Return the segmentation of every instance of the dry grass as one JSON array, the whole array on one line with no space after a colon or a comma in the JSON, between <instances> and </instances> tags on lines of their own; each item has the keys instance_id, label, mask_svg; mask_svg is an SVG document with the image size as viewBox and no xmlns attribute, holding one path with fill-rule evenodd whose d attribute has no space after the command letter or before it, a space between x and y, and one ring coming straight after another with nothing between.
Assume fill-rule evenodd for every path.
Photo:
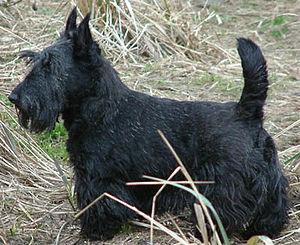
<instances>
[{"instance_id":1,"label":"dry grass","mask_svg":"<svg viewBox=\"0 0 300 245\"><path fill-rule=\"evenodd\" d=\"M120 59L129 59L138 64L141 56L147 57L152 59L160 59L175 54L180 54L195 59L200 59L203 52L199 51L202 45L203 39L203 34L202 30L203 24L215 16L214 12L204 10L197 14L193 10L189 5L184 4L179 0L172 1L172 5L166 1L151 0L147 1L140 0L122 1L114 1L106 0L97 5L92 3L96 1L80 0L79 5L83 13L86 14L86 6L90 3L91 14L94 19L93 31L100 40L105 53L111 55L116 62Z\"/></svg>"},{"instance_id":2,"label":"dry grass","mask_svg":"<svg viewBox=\"0 0 300 245\"><path fill-rule=\"evenodd\" d=\"M56 225L64 220L66 215L72 215L72 209L64 204L67 197L65 189L53 161L43 150L39 148L35 142L27 133L23 132L19 133L7 125L2 116L0 124L0 206L1 213L0 230L1 239L3 243L9 242L9 244L15 241L19 243L23 242L28 243L36 240L34 235L38 233L46 238L46 241L52 241L55 235L52 231L60 228ZM1 102L1 112L7 116L11 116L11 111ZM11 120L15 120L12 116ZM9 120L7 117L4 119Z\"/></svg>"},{"instance_id":3,"label":"dry grass","mask_svg":"<svg viewBox=\"0 0 300 245\"><path fill-rule=\"evenodd\" d=\"M190 100L202 99L219 101L238 100L242 86L240 62L235 49L235 38L241 36L250 37L260 44L268 61L271 85L266 108L266 128L275 138L283 168L291 183L290 194L292 208L290 214L291 224L274 243L279 244L296 244L300 242L300 166L299 157L292 158L300 151L299 124L300 68L300 46L299 21L300 5L298 0L284 1L234 1L204 10L193 1L169 1L151 0L113 1L103 1L102 5L92 7L92 31L106 55L114 64L125 82L132 88L154 95ZM83 243L78 236L79 228L78 224L74 219L72 192L64 183L57 170L55 162L41 149L29 135L18 127L15 121L15 113L4 98L16 84L21 81L27 68L16 58L19 51L24 49L41 50L55 40L64 27L66 17L75 1L36 1L37 11L33 11L28 1L23 1L8 8L0 8L0 91L1 95L0 118L0 244L45 244L59 242L60 244ZM128 233L126 229L107 244L146 244L150 237L147 229L139 227L144 225L140 223ZM195 242L190 233L191 225L178 217L160 217L160 223L172 228L174 219L190 242ZM175 240L160 231L154 231L154 244L174 244ZM62 168L68 182L72 183L72 174L68 164L63 163ZM233 243L242 244L238 239L232 239ZM176 228L172 230L180 235ZM82 5L82 13L86 11Z\"/></svg>"}]
</instances>

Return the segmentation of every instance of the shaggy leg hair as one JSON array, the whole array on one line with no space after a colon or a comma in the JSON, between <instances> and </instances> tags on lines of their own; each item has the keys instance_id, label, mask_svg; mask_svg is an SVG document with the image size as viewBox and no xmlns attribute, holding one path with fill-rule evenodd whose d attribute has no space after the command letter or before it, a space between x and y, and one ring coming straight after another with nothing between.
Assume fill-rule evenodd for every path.
<instances>
[{"instance_id":1,"label":"shaggy leg hair","mask_svg":"<svg viewBox=\"0 0 300 245\"><path fill-rule=\"evenodd\" d=\"M68 18L65 31L56 42L39 53L28 51L22 52L22 57L27 57L33 64L32 70L20 84L14 89L9 97L10 101L15 104L21 125L35 132L53 129L59 115L61 114L69 134L67 148L75 174L75 188L77 195L78 209L82 209L103 193L107 192L146 212L150 212L153 195L158 191L158 186L127 186L125 182L142 180L144 174L166 179L178 165L170 152L157 133L158 128L162 131L173 146L194 180L205 181L214 181L214 184L199 185L199 191L211 201L220 217L228 234L239 233L247 238L253 235L266 235L273 237L277 235L288 221L288 200L286 191L288 182L281 172L275 145L271 137L263 127L263 108L267 95L268 86L266 62L259 47L249 39L238 38L238 51L242 62L244 81L244 88L239 102L220 103L204 101L200 102L179 101L163 98L157 98L131 90L121 81L117 73L103 56L97 44L92 38L89 27L89 15L77 26L76 21L76 8ZM134 212L108 198L104 198L82 214L80 218L83 236L92 239L108 239L113 237L128 220L137 217ZM173 187L167 187L158 198L156 205L158 214L168 211L178 212L185 207L193 207L194 199L190 194ZM184 180L183 174L177 174L174 180Z\"/></svg>"}]
</instances>

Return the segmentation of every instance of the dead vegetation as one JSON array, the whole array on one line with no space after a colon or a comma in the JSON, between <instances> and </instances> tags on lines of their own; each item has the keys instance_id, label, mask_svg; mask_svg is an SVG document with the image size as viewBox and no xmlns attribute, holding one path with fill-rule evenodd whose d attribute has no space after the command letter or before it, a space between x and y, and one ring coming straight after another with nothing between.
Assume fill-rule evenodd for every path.
<instances>
[{"instance_id":1,"label":"dead vegetation","mask_svg":"<svg viewBox=\"0 0 300 245\"><path fill-rule=\"evenodd\" d=\"M284 1L232 1L205 9L195 1L132 0L78 1L82 14L86 13L89 7L92 11L92 32L106 56L114 63L122 78L131 88L158 96L167 96L180 99L193 100L199 99L220 101L237 100L242 86L240 62L235 49L235 38L241 36L252 38L260 44L268 61L271 85L266 108L266 127L276 140L283 168L291 183L290 194L292 208L290 213L291 223L274 244L296 244L300 242L300 164L299 160L300 144L300 106L299 102L300 90L300 50L299 17L300 5L298 0ZM54 160L35 143L35 139L17 126L14 110L5 98L14 86L22 80L26 71L24 64L16 58L19 52L24 49L41 50L53 42L64 28L65 18L75 4L75 1L36 1L35 10L32 9L32 1L22 1L7 8L0 7L0 134L0 244L55 244L85 243L79 240L79 225L74 219L72 188L72 174L69 164L63 162L60 167L67 178L64 182ZM146 244L149 240L149 230L141 227L149 225L144 222L138 226L124 227L122 233L105 244ZM172 228L175 221L185 234L189 243L195 242L190 233L191 226L187 222L168 216L159 218L160 222ZM154 231L154 244L172 244L177 242L171 237L159 231ZM243 244L237 239L231 239L232 243ZM175 227L173 231L179 234Z\"/></svg>"}]
</instances>

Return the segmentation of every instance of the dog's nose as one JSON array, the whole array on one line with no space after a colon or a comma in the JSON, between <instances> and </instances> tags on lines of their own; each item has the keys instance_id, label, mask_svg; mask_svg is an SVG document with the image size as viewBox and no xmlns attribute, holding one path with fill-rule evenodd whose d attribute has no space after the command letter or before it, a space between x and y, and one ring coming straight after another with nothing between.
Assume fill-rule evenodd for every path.
<instances>
[{"instance_id":1,"label":"dog's nose","mask_svg":"<svg viewBox=\"0 0 300 245\"><path fill-rule=\"evenodd\" d=\"M19 96L17 94L13 94L13 93L9 95L8 98L10 101L11 102L14 104L16 104L19 100Z\"/></svg>"}]
</instances>

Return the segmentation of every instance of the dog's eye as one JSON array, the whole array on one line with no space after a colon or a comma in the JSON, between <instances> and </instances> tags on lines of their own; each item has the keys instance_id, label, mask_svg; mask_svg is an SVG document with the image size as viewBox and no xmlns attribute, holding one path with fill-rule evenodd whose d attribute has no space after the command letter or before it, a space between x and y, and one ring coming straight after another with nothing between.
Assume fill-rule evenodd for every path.
<instances>
[{"instance_id":1,"label":"dog's eye","mask_svg":"<svg viewBox=\"0 0 300 245\"><path fill-rule=\"evenodd\" d=\"M44 67L49 67L50 65L50 54L48 53L43 53L43 55L41 59L41 62Z\"/></svg>"}]
</instances>

